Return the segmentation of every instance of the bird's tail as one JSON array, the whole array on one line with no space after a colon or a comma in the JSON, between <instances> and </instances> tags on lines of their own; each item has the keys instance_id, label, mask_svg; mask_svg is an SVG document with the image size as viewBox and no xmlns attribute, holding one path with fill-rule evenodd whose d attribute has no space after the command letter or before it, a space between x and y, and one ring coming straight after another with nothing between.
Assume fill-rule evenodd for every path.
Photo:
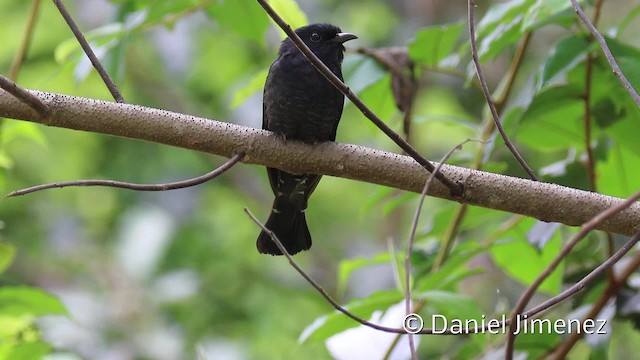
<instances>
[{"instance_id":1,"label":"bird's tail","mask_svg":"<svg viewBox=\"0 0 640 360\"><path fill-rule=\"evenodd\" d=\"M307 250L311 247L312 241L306 221L304 209L295 206L287 199L283 197L276 197L271 213L265 225L265 227L273 232L283 245L289 254L293 255L303 250ZM282 253L268 233L262 230L257 240L257 248L260 253L274 255L282 255Z\"/></svg>"}]
</instances>

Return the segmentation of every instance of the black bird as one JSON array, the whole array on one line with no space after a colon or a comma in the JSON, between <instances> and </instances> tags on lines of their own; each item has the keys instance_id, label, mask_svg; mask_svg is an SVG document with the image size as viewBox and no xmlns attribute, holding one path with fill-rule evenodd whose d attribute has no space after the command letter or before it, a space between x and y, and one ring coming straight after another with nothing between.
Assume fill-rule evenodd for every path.
<instances>
[{"instance_id":1,"label":"black bird","mask_svg":"<svg viewBox=\"0 0 640 360\"><path fill-rule=\"evenodd\" d=\"M344 103L344 95L319 73L300 51L296 47L288 37L281 44L277 58L271 66L266 81L263 97L263 121L262 128L276 133L287 139L313 143L335 140L337 127L342 114ZM271 213L265 225L269 230L273 231L289 253L294 254L311 247L312 242L305 216L308 199L320 180L321 175L311 174L292 174L273 168L267 168L268 176L275 199ZM343 79L341 66L344 55L344 42L358 38L354 35L342 32L340 28L329 24L313 24L294 30L297 34L321 61L339 78ZM283 255L267 233L262 231L257 240L257 248L260 253L275 255Z\"/></svg>"}]
</instances>

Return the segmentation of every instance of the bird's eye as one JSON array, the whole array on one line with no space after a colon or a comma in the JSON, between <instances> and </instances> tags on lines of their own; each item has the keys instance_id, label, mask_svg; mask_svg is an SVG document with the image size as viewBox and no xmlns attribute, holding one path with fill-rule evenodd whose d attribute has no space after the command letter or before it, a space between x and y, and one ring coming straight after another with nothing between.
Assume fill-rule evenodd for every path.
<instances>
[{"instance_id":1,"label":"bird's eye","mask_svg":"<svg viewBox=\"0 0 640 360\"><path fill-rule=\"evenodd\" d=\"M321 38L321 37L317 32L313 32L315 33L312 33L310 37L311 41L316 42L318 42Z\"/></svg>"}]
</instances>

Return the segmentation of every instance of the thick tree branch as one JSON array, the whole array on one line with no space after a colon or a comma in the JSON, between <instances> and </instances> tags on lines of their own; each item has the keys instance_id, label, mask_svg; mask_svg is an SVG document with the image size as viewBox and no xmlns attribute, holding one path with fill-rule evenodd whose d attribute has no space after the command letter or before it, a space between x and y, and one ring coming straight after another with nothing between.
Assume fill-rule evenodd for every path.
<instances>
[{"instance_id":1,"label":"thick tree branch","mask_svg":"<svg viewBox=\"0 0 640 360\"><path fill-rule=\"evenodd\" d=\"M43 119L30 107L6 92L0 90L0 116L29 121L57 127L107 134L148 141L230 157L239 153L247 154L242 162L274 167L294 173L318 173L388 186L417 193L421 192L428 175L421 166L410 157L350 144L326 143L313 146L293 141L286 142L267 131L146 107L36 91L28 91L48 106L51 115ZM600 212L623 201L622 199L547 183L542 183L448 165L444 165L441 170L447 177L464 185L465 193L454 200L465 203L530 216L542 220L579 226ZM631 236L640 231L640 202L599 224L598 229ZM452 200L449 189L438 182L431 186L429 195Z\"/></svg>"}]
</instances>

